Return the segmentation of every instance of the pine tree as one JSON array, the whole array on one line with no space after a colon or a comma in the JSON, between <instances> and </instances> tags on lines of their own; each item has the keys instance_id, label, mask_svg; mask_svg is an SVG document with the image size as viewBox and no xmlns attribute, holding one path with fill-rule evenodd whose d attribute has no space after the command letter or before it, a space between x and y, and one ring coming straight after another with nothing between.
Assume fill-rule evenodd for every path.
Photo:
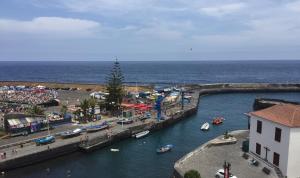
<instances>
[{"instance_id":1,"label":"pine tree","mask_svg":"<svg viewBox=\"0 0 300 178\"><path fill-rule=\"evenodd\" d=\"M120 108L122 101L123 95L124 97L123 84L124 78L122 73L121 70L120 64L117 59L116 60L109 76L107 77L106 82L106 89L109 94L106 98L106 109L112 113L113 115L117 115L120 114Z\"/></svg>"}]
</instances>

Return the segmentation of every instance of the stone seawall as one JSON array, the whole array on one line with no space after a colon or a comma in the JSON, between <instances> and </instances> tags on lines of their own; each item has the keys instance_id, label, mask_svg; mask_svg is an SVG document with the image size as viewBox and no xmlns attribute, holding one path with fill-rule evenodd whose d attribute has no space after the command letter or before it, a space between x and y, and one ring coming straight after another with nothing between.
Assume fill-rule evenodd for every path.
<instances>
[{"instance_id":1,"label":"stone seawall","mask_svg":"<svg viewBox=\"0 0 300 178\"><path fill-rule=\"evenodd\" d=\"M43 151L33 152L32 154L22 155L13 159L10 159L3 162L0 162L0 170L3 171L13 169L20 167L26 166L40 162L50 159L65 155L76 151L78 150L78 144L80 143L69 143L71 144L66 144L62 146L48 149L46 146Z\"/></svg>"},{"instance_id":2,"label":"stone seawall","mask_svg":"<svg viewBox=\"0 0 300 178\"><path fill-rule=\"evenodd\" d=\"M196 107L190 108L174 115L174 116L166 120L158 122L154 122L143 124L137 126L131 127L121 132L114 135L110 138L99 139L99 137L93 139L89 141L88 145L86 145L80 146L80 150L87 152L88 152L101 148L105 147L122 140L129 138L131 138L133 134L146 130L150 130L152 132L160 130L176 123L192 115L196 114L197 110L197 105Z\"/></svg>"}]
</instances>

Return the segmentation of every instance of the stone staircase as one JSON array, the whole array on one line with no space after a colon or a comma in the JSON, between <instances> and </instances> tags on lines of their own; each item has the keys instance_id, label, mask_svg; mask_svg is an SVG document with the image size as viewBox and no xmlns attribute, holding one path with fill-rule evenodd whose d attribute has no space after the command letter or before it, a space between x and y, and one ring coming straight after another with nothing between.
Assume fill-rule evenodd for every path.
<instances>
[{"instance_id":1,"label":"stone staircase","mask_svg":"<svg viewBox=\"0 0 300 178\"><path fill-rule=\"evenodd\" d=\"M279 178L285 178L279 168L275 167L274 168L274 169L278 177Z\"/></svg>"}]
</instances>

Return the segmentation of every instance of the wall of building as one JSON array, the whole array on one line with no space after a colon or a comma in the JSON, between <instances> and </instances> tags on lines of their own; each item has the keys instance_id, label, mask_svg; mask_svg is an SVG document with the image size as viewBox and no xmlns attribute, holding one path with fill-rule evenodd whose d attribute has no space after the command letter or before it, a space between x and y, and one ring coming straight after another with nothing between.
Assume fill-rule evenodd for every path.
<instances>
[{"instance_id":1,"label":"wall of building","mask_svg":"<svg viewBox=\"0 0 300 178\"><path fill-rule=\"evenodd\" d=\"M273 156L274 152L280 154L279 168L282 172L285 177L287 174L288 152L289 153L290 128L267 120L258 118L252 116L250 122L250 135L249 150L254 153L256 154L256 143L262 144L261 145L261 153L260 158L265 159L266 152L264 148L265 147L267 147L271 150L268 153L267 159L269 163L273 164ZM281 128L282 132L281 133L281 142L279 142L275 141L275 127ZM263 121L262 122L262 132L261 134L256 132L257 124L257 120Z\"/></svg>"},{"instance_id":2,"label":"wall of building","mask_svg":"<svg viewBox=\"0 0 300 178\"><path fill-rule=\"evenodd\" d=\"M291 128L290 137L289 155L288 158L288 167L287 174L288 178L296 178L300 177L300 156L300 128Z\"/></svg>"}]
</instances>

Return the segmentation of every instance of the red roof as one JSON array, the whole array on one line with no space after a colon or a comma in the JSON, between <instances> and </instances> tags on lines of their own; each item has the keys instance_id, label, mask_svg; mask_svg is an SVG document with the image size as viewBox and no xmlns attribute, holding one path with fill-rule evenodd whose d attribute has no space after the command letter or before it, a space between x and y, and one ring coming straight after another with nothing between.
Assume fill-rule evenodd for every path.
<instances>
[{"instance_id":1,"label":"red roof","mask_svg":"<svg viewBox=\"0 0 300 178\"><path fill-rule=\"evenodd\" d=\"M277 123L290 127L300 127L300 105L286 104L279 104L268 108L261 110L253 112L250 112L250 115L258 117Z\"/></svg>"}]
</instances>

